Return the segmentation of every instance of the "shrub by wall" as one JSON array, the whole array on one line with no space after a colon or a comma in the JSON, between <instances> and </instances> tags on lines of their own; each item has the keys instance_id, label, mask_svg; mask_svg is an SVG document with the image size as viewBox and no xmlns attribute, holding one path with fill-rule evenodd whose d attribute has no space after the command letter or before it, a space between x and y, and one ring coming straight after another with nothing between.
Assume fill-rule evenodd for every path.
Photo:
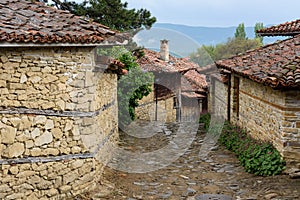
<instances>
[{"instance_id":1,"label":"shrub by wall","mask_svg":"<svg viewBox=\"0 0 300 200\"><path fill-rule=\"evenodd\" d=\"M285 168L285 162L282 158L279 152L274 148L272 144L263 142L262 141L258 141L252 138L248 135L246 131L236 126L226 123L223 128L222 133L218 141L223 145L229 150L235 153L239 160L241 164L245 169L246 172L252 173L256 175L267 176L280 174Z\"/></svg>"}]
</instances>

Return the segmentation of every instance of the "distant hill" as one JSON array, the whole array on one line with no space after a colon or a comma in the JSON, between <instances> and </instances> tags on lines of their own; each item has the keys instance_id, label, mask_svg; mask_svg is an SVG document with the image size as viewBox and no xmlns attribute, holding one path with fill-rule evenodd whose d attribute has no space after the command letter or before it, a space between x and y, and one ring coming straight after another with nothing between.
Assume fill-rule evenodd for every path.
<instances>
[{"instance_id":1,"label":"distant hill","mask_svg":"<svg viewBox=\"0 0 300 200\"><path fill-rule=\"evenodd\" d=\"M170 49L173 53L178 54L184 57L188 55L193 52L202 45L214 45L226 42L228 38L233 37L236 29L236 27L207 27L197 26L199 27L176 24L161 23L157 23L149 30L144 30L138 33L134 38L134 39L138 44L147 48L159 49L160 39L166 39L170 40L169 45L170 45ZM248 38L255 38L254 27L245 27L246 32ZM264 37L264 44L272 43L277 40L285 38L279 37Z\"/></svg>"}]
</instances>

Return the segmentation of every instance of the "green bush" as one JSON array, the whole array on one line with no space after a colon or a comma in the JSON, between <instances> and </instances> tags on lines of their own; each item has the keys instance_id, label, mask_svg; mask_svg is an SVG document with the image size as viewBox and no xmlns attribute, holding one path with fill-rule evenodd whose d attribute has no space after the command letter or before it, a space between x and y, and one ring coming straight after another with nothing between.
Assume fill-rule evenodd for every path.
<instances>
[{"instance_id":1,"label":"green bush","mask_svg":"<svg viewBox=\"0 0 300 200\"><path fill-rule=\"evenodd\" d=\"M210 113L204 113L206 114L201 114L200 116L199 123L204 123L204 129L207 131L209 129L211 117Z\"/></svg>"},{"instance_id":2,"label":"green bush","mask_svg":"<svg viewBox=\"0 0 300 200\"><path fill-rule=\"evenodd\" d=\"M252 173L256 175L267 176L280 174L285 168L285 161L281 157L278 151L274 148L272 144L266 143L261 142L254 139L247 135L246 131L236 126L226 123L223 128L222 133L218 141L223 145L229 150L236 154L241 164L245 169L246 172Z\"/></svg>"}]
</instances>

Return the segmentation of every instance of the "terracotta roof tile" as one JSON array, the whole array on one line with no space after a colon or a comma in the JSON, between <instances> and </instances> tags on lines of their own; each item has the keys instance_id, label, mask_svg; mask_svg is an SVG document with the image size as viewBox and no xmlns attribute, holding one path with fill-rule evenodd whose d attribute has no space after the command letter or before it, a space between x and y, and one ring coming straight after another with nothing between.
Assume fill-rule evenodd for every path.
<instances>
[{"instance_id":1,"label":"terracotta roof tile","mask_svg":"<svg viewBox=\"0 0 300 200\"><path fill-rule=\"evenodd\" d=\"M193 92L184 92L181 94L183 97L190 98L205 98L205 95L203 95Z\"/></svg>"},{"instance_id":2,"label":"terracotta roof tile","mask_svg":"<svg viewBox=\"0 0 300 200\"><path fill-rule=\"evenodd\" d=\"M191 86L196 90L194 91L200 91L205 92L208 87L208 84L207 84L205 75L200 74L195 70L189 70L189 71L185 73L182 77L188 81Z\"/></svg>"},{"instance_id":3,"label":"terracotta roof tile","mask_svg":"<svg viewBox=\"0 0 300 200\"><path fill-rule=\"evenodd\" d=\"M183 72L187 71L191 69L195 69L199 67L200 66L188 60L189 59L183 58L177 58L170 55L169 61L167 62L161 59L160 60L160 56L159 52L151 51L153 50L144 49L144 51L145 55L137 60L137 61L141 68L147 71L158 72L165 72L170 73Z\"/></svg>"},{"instance_id":4,"label":"terracotta roof tile","mask_svg":"<svg viewBox=\"0 0 300 200\"><path fill-rule=\"evenodd\" d=\"M300 88L300 35L299 35L292 38L278 42L250 51L238 56L235 56L229 59L218 61L216 63L217 67L229 70L230 71L249 78L254 81L268 85L274 88Z\"/></svg>"},{"instance_id":5,"label":"terracotta roof tile","mask_svg":"<svg viewBox=\"0 0 300 200\"><path fill-rule=\"evenodd\" d=\"M257 33L261 36L293 36L299 34L300 34L300 19L298 19L293 21L284 23L282 24L276 25L266 28L258 30Z\"/></svg>"},{"instance_id":6,"label":"terracotta roof tile","mask_svg":"<svg viewBox=\"0 0 300 200\"><path fill-rule=\"evenodd\" d=\"M82 17L76 16L66 11L58 10L53 7L47 6L43 3L38 2L34 3L24 0L0 0L0 42L34 43L76 43L74 44L83 43L99 43L108 37L116 33L112 31L107 27L89 20Z\"/></svg>"},{"instance_id":7,"label":"terracotta roof tile","mask_svg":"<svg viewBox=\"0 0 300 200\"><path fill-rule=\"evenodd\" d=\"M208 65L198 68L197 67L197 71L201 74L208 74L216 72L214 71L218 71L218 70L215 64L208 64Z\"/></svg>"}]
</instances>

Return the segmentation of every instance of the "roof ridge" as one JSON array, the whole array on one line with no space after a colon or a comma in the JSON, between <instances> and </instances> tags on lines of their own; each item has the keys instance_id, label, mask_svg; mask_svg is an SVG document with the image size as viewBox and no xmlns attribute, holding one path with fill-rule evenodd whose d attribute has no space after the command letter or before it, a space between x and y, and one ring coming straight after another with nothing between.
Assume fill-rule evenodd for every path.
<instances>
[{"instance_id":1,"label":"roof ridge","mask_svg":"<svg viewBox=\"0 0 300 200\"><path fill-rule=\"evenodd\" d=\"M280 44L289 41L287 40L292 40L299 37L300 39L300 34L294 37L290 38L289 38L282 40L278 40L273 43L267 44L260 47L254 48L256 49L247 50L246 52L240 53L236 55L232 56L228 58L223 59L215 61L215 64L219 62L220 61L231 59L238 57L245 56L245 55L256 51L261 49L262 50L270 47L271 46L279 45Z\"/></svg>"}]
</instances>

